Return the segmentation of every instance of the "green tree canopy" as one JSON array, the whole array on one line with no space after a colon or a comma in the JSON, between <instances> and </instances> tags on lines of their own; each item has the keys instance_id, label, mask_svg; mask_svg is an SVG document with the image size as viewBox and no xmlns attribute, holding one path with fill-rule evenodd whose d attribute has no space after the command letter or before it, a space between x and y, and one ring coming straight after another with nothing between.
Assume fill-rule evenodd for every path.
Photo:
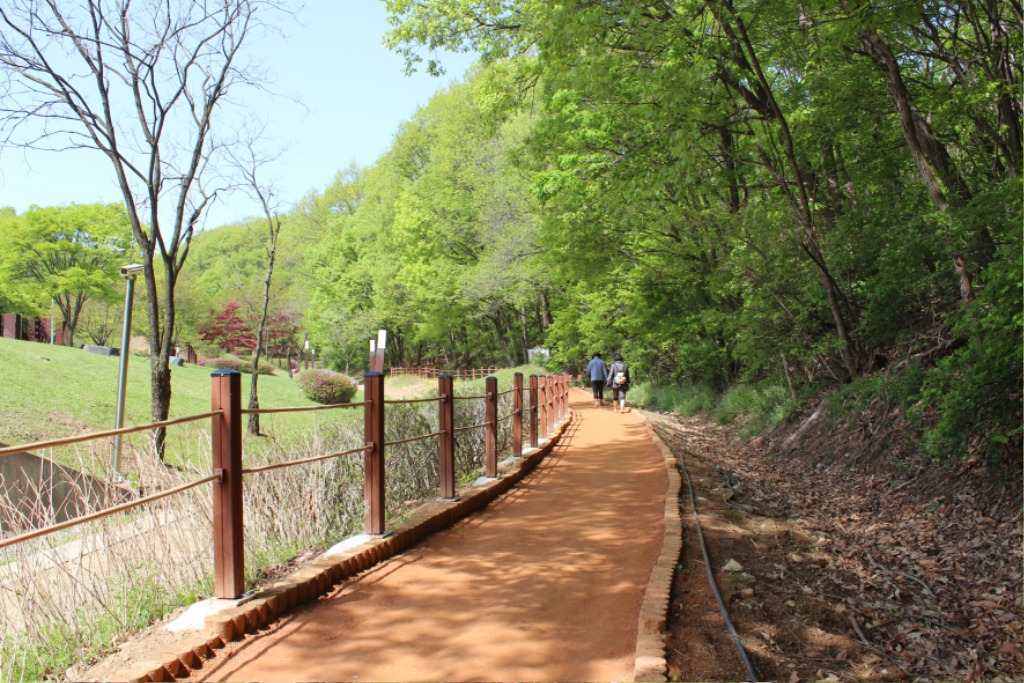
<instances>
[{"instance_id":1,"label":"green tree canopy","mask_svg":"<svg viewBox=\"0 0 1024 683\"><path fill-rule=\"evenodd\" d=\"M20 217L7 212L0 216L0 269L9 275L8 288L13 289L23 302L32 302L38 311L48 309L50 298L55 302L66 328L65 344L73 346L75 333L84 304L91 299L106 300L116 297L119 267L127 260L131 241L131 225L123 206L116 204L93 204L59 207L33 207Z\"/></svg>"}]
</instances>

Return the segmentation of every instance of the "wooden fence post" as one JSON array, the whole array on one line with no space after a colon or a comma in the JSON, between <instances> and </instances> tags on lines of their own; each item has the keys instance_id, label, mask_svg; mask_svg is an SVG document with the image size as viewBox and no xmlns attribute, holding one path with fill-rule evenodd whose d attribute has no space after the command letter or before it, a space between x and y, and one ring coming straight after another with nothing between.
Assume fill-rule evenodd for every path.
<instances>
[{"instance_id":1,"label":"wooden fence post","mask_svg":"<svg viewBox=\"0 0 1024 683\"><path fill-rule=\"evenodd\" d=\"M523 377L522 373L515 373L513 377L513 407L512 430L512 453L514 457L522 457L523 427Z\"/></svg>"},{"instance_id":2,"label":"wooden fence post","mask_svg":"<svg viewBox=\"0 0 1024 683\"><path fill-rule=\"evenodd\" d=\"M561 416L562 420L567 419L569 414L569 382L567 374L563 373L560 377L560 382Z\"/></svg>"},{"instance_id":3,"label":"wooden fence post","mask_svg":"<svg viewBox=\"0 0 1024 683\"><path fill-rule=\"evenodd\" d=\"M441 494L442 499L451 500L456 499L455 488L454 446L455 441L454 428L454 401L452 377L446 374L441 374L438 379L439 403L439 430L442 432L439 437L440 478Z\"/></svg>"},{"instance_id":4,"label":"wooden fence post","mask_svg":"<svg viewBox=\"0 0 1024 683\"><path fill-rule=\"evenodd\" d=\"M559 397L559 420L560 422L565 419L567 412L566 390L565 379L565 374L558 375Z\"/></svg>"},{"instance_id":5,"label":"wooden fence post","mask_svg":"<svg viewBox=\"0 0 1024 683\"><path fill-rule=\"evenodd\" d=\"M244 539L242 495L242 428L241 405L241 375L238 371L223 369L211 373L212 410L221 412L212 417L212 473L220 475L220 480L213 484L213 504L215 597L225 599L237 598L244 593Z\"/></svg>"},{"instance_id":6,"label":"wooden fence post","mask_svg":"<svg viewBox=\"0 0 1024 683\"><path fill-rule=\"evenodd\" d=\"M546 438L550 432L550 414L549 391L549 376L543 375L539 378L540 384L539 406L541 410L541 418L540 422L541 438Z\"/></svg>"},{"instance_id":7,"label":"wooden fence post","mask_svg":"<svg viewBox=\"0 0 1024 683\"><path fill-rule=\"evenodd\" d=\"M498 386L496 377L485 377L485 397L485 477L497 477L497 444L498 422Z\"/></svg>"},{"instance_id":8,"label":"wooden fence post","mask_svg":"<svg viewBox=\"0 0 1024 683\"><path fill-rule=\"evenodd\" d=\"M538 433L539 429L538 401L539 391L539 379L537 375L531 375L529 379L529 408L530 412L529 439L530 448L537 448L539 444L539 437Z\"/></svg>"},{"instance_id":9,"label":"wooden fence post","mask_svg":"<svg viewBox=\"0 0 1024 683\"><path fill-rule=\"evenodd\" d=\"M570 398L572 383L572 377L568 374L564 374L564 389L565 411L565 417L568 419L571 415Z\"/></svg>"},{"instance_id":10,"label":"wooden fence post","mask_svg":"<svg viewBox=\"0 0 1024 683\"><path fill-rule=\"evenodd\" d=\"M385 529L385 492L384 449L385 436L384 413L384 376L377 372L368 372L364 378L364 398L366 402L364 415L365 427L365 444L368 448L364 457L365 523L365 533L377 535L383 534Z\"/></svg>"},{"instance_id":11,"label":"wooden fence post","mask_svg":"<svg viewBox=\"0 0 1024 683\"><path fill-rule=\"evenodd\" d=\"M554 413L555 419L553 423L553 430L555 425L561 422L563 417L563 401L561 377L560 375L553 375L554 394L553 398L554 404Z\"/></svg>"}]
</instances>

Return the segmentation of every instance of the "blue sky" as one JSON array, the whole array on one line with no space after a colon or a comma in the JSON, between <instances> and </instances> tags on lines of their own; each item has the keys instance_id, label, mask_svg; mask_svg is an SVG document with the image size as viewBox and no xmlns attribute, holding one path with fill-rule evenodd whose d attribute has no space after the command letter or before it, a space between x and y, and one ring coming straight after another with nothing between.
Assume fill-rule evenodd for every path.
<instances>
[{"instance_id":1,"label":"blue sky","mask_svg":"<svg viewBox=\"0 0 1024 683\"><path fill-rule=\"evenodd\" d=\"M437 79L422 73L404 76L404 61L386 49L380 41L388 28L384 5L380 0L307 0L295 23L281 27L286 36L267 36L251 47L252 54L272 71L277 80L269 88L280 97L261 98L261 112L268 122L267 136L273 149L288 148L267 170L266 177L272 179L287 207L314 189L321 190L351 161L369 166L389 147L399 124L407 119L435 93L456 78L461 78L472 59L466 55L441 55L449 74ZM122 201L108 162L97 152L86 150L35 154L28 157L19 150L5 150L0 157L0 206L12 206L20 214L34 204L42 206ZM237 196L214 207L206 223L209 228L258 213L258 206L245 197Z\"/></svg>"}]
</instances>

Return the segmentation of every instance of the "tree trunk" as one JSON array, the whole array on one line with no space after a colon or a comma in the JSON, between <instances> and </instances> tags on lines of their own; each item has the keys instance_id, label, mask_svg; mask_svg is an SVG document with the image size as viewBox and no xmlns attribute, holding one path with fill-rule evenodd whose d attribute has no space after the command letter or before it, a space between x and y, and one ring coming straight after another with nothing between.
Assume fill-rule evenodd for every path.
<instances>
[{"instance_id":1,"label":"tree trunk","mask_svg":"<svg viewBox=\"0 0 1024 683\"><path fill-rule=\"evenodd\" d=\"M739 52L737 61L747 66L752 76L758 92L757 103L760 111L776 121L782 138L785 159L797 191L796 197L792 197L801 220L803 234L801 245L818 271L820 279L825 290L837 335L842 343L840 350L849 377L857 377L860 369L854 351L855 346L840 304L841 295L831 274L818 242L814 214L811 208L806 180L798 160L793 139L787 120L777 102L769 81L762 70L756 51L742 19L733 8L731 2L726 1L724 5L731 13L735 22L735 31L721 18L722 27ZM773 166L766 151L762 149L762 155L771 170ZM785 180L778 171L774 170L782 188L786 187Z\"/></svg>"},{"instance_id":2,"label":"tree trunk","mask_svg":"<svg viewBox=\"0 0 1024 683\"><path fill-rule=\"evenodd\" d=\"M258 386L259 374L258 370L264 336L267 334L267 325L271 283L274 270L276 254L276 247L281 225L280 219L271 216L268 208L267 215L269 243L268 248L268 259L264 285L262 308L256 339L257 345L253 353L250 395L248 409L255 412L259 409ZM259 414L254 412L249 414L247 429L248 433L255 435L260 435L260 427Z\"/></svg>"},{"instance_id":3,"label":"tree trunk","mask_svg":"<svg viewBox=\"0 0 1024 683\"><path fill-rule=\"evenodd\" d=\"M525 306L520 306L519 311L521 330L521 346L522 354L520 358L520 363L525 364L528 362L529 336L528 316L527 311Z\"/></svg>"},{"instance_id":4,"label":"tree trunk","mask_svg":"<svg viewBox=\"0 0 1024 683\"><path fill-rule=\"evenodd\" d=\"M547 292L542 288L539 292L540 302L541 324L541 331L545 330L551 326L552 320Z\"/></svg>"},{"instance_id":5,"label":"tree trunk","mask_svg":"<svg viewBox=\"0 0 1024 683\"><path fill-rule=\"evenodd\" d=\"M152 395L151 400L151 417L154 422L164 421L168 419L172 392L171 383L170 357L172 353L174 324L176 312L175 300L173 296L177 272L173 256L164 256L164 286L163 321L156 314L156 306L150 305L151 330L150 334L151 346L150 350ZM159 427L153 431L153 443L154 451L160 460L164 461L166 441L166 427ZM157 319L157 325L153 325L153 318Z\"/></svg>"},{"instance_id":6,"label":"tree trunk","mask_svg":"<svg viewBox=\"0 0 1024 683\"><path fill-rule=\"evenodd\" d=\"M866 51L885 76L887 87L899 116L902 131L909 151L930 196L936 207L943 211L964 206L971 200L971 192L944 145L933 132L928 122L915 111L898 63L892 50L874 29L866 29L860 36ZM958 278L962 305L970 304L975 298L972 275L963 255L956 252L953 256L953 266ZM992 243L991 236L983 228L978 238L984 243Z\"/></svg>"}]
</instances>

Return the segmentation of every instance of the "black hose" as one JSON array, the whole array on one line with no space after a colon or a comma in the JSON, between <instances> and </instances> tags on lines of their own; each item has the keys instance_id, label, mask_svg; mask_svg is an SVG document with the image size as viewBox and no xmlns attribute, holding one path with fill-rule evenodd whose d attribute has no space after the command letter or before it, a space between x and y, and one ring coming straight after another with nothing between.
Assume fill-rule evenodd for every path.
<instances>
[{"instance_id":1,"label":"black hose","mask_svg":"<svg viewBox=\"0 0 1024 683\"><path fill-rule=\"evenodd\" d=\"M720 610L736 648L749 676L749 680L753 683L760 680L748 655L742 644L729 615L725 604L715 580L696 507L694 494L690 478L682 459L678 459L679 467L686 480L690 501L699 541L707 572L708 579L719 606Z\"/></svg>"}]
</instances>

